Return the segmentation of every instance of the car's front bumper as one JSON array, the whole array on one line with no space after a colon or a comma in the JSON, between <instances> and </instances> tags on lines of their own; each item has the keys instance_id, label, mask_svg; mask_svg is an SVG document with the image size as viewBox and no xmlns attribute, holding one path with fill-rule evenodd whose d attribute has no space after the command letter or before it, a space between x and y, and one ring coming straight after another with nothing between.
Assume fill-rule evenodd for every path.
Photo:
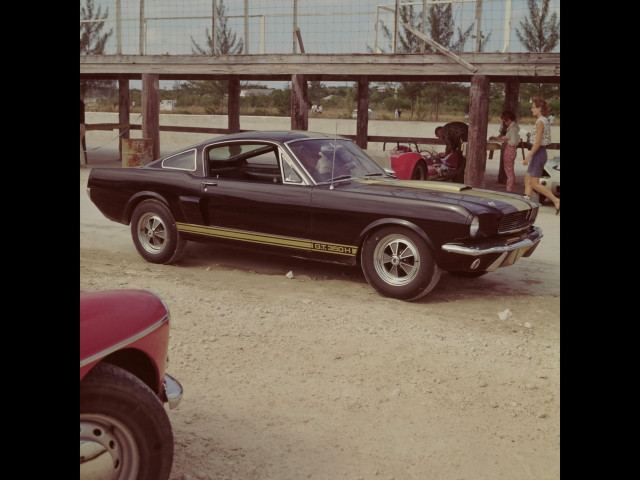
<instances>
[{"instance_id":1,"label":"car's front bumper","mask_svg":"<svg viewBox=\"0 0 640 480\"><path fill-rule=\"evenodd\" d=\"M164 382L165 392L168 404L170 409L177 407L181 401L183 393L183 389L180 383L174 378L170 375L165 373L164 378Z\"/></svg>"},{"instance_id":2,"label":"car's front bumper","mask_svg":"<svg viewBox=\"0 0 640 480\"><path fill-rule=\"evenodd\" d=\"M470 246L469 245L449 243L441 245L442 250L449 253L461 256L468 257L463 263L465 265L464 270L469 271L482 271L491 272L501 267L505 267L513 264L522 257L527 257L531 255L537 247L543 235L539 227L534 226L531 231L526 237L515 240L510 244L508 240L500 244L494 244L488 243Z\"/></svg>"}]
</instances>

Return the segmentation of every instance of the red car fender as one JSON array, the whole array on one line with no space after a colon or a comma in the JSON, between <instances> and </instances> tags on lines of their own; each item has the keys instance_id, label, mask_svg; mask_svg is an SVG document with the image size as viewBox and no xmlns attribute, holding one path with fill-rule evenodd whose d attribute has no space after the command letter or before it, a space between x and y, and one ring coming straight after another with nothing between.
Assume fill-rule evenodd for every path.
<instances>
[{"instance_id":1,"label":"red car fender","mask_svg":"<svg viewBox=\"0 0 640 480\"><path fill-rule=\"evenodd\" d=\"M410 179L414 168L417 162L423 158L421 154L417 152L407 152L409 153L391 154L391 168L395 171L397 179L406 180Z\"/></svg>"},{"instance_id":2,"label":"red car fender","mask_svg":"<svg viewBox=\"0 0 640 480\"><path fill-rule=\"evenodd\" d=\"M166 353L168 348L170 315L168 308L162 299L150 291L130 289L80 293L80 380L103 358L122 349L136 349L144 353L156 367L159 383L165 373L166 363Z\"/></svg>"}]
</instances>

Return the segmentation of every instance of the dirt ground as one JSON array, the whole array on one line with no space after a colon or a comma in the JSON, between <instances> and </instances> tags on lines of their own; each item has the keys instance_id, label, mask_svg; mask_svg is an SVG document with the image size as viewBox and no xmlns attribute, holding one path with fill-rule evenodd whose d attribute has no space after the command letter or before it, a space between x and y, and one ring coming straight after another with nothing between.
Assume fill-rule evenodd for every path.
<instances>
[{"instance_id":1,"label":"dirt ground","mask_svg":"<svg viewBox=\"0 0 640 480\"><path fill-rule=\"evenodd\" d=\"M172 321L168 371L184 386L184 398L177 409L167 410L174 429L175 451L171 480L217 479L479 480L522 479L551 480L560 479L560 222L552 206L542 206L537 222L545 236L533 256L477 279L463 279L444 274L438 286L424 299L411 303L381 297L366 283L361 270L267 255L262 252L189 243L179 264L168 266L146 263L135 251L128 227L106 220L90 202L85 190L89 168L80 168L80 289L89 290L144 288L159 294L171 309ZM117 151L90 153L89 167L118 166ZM505 189L496 183L498 161L487 160L487 188ZM517 165L518 191L522 191L523 169Z\"/></svg>"}]
</instances>

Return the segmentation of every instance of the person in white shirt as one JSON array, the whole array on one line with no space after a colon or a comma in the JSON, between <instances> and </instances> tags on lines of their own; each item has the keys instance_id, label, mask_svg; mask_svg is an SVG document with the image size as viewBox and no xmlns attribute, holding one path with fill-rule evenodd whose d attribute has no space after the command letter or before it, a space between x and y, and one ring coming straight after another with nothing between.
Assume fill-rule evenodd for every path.
<instances>
[{"instance_id":1,"label":"person in white shirt","mask_svg":"<svg viewBox=\"0 0 640 480\"><path fill-rule=\"evenodd\" d=\"M515 188L515 177L514 164L517 153L517 147L520 141L519 132L520 128L516 122L514 113L509 110L505 110L502 114L501 119L507 127L506 132L503 136L492 136L488 139L500 141L504 144L503 157L503 163L506 176L506 191L513 192Z\"/></svg>"},{"instance_id":2,"label":"person in white shirt","mask_svg":"<svg viewBox=\"0 0 640 480\"><path fill-rule=\"evenodd\" d=\"M530 152L526 155L523 165L528 167L525 177L525 197L529 197L534 190L550 199L553 202L556 209L556 215L560 214L560 199L553 194L549 189L539 183L539 180L542 175L544 167L547 161L547 155L546 146L551 143L551 137L550 122L548 117L550 108L548 103L541 97L534 97L531 108L533 115L537 117L536 124L536 130L532 136L532 146Z\"/></svg>"}]
</instances>

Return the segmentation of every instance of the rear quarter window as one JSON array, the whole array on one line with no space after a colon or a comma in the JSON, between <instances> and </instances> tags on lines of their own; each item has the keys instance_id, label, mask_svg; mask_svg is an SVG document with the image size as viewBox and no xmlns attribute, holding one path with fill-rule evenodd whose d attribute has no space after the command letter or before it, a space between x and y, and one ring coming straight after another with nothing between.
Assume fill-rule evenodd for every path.
<instances>
[{"instance_id":1,"label":"rear quarter window","mask_svg":"<svg viewBox=\"0 0 640 480\"><path fill-rule=\"evenodd\" d=\"M196 151L197 150L193 149L188 151L179 153L175 155L169 157L163 160L162 167L164 168L191 171L196 171Z\"/></svg>"}]
</instances>

